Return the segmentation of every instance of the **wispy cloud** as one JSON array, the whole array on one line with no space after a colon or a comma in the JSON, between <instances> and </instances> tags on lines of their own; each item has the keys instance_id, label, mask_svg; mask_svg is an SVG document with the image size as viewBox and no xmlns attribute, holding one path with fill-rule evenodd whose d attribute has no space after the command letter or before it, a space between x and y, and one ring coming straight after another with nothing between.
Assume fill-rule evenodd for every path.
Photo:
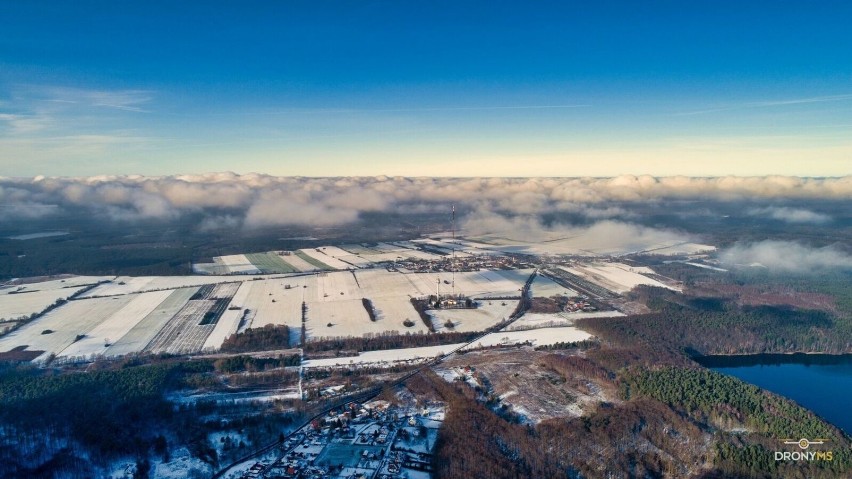
<instances>
[{"instance_id":1,"label":"wispy cloud","mask_svg":"<svg viewBox=\"0 0 852 479\"><path fill-rule=\"evenodd\" d=\"M675 116L689 116L743 109L775 107L817 103L835 102L848 101L852 100L852 94L837 95L779 100L750 102L692 111L676 113Z\"/></svg>"}]
</instances>

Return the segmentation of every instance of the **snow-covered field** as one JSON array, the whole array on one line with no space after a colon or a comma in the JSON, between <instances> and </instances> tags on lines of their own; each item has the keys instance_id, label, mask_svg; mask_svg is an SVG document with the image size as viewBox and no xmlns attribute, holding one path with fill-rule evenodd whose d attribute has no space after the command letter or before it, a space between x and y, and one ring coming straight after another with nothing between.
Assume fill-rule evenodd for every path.
<instances>
[{"instance_id":1,"label":"snow-covered field","mask_svg":"<svg viewBox=\"0 0 852 479\"><path fill-rule=\"evenodd\" d=\"M584 340L592 337L589 333L573 327L552 327L548 328L544 328L520 331L504 331L488 334L475 343L463 349L472 349L491 346L516 344L529 341L534 346L543 346L563 342L572 342Z\"/></svg>"},{"instance_id":2,"label":"snow-covered field","mask_svg":"<svg viewBox=\"0 0 852 479\"><path fill-rule=\"evenodd\" d=\"M227 266L230 273L243 274L258 274L262 272L243 254L237 255L229 255L220 257L221 262Z\"/></svg>"},{"instance_id":3,"label":"snow-covered field","mask_svg":"<svg viewBox=\"0 0 852 479\"><path fill-rule=\"evenodd\" d=\"M508 318L517 306L519 300L489 300L485 299L479 301L480 305L477 309L450 309L429 311L436 331L456 331L461 332L482 331ZM449 320L453 322L453 328L446 328L445 323Z\"/></svg>"},{"instance_id":4,"label":"snow-covered field","mask_svg":"<svg viewBox=\"0 0 852 479\"><path fill-rule=\"evenodd\" d=\"M399 362L417 362L433 358L441 355L450 353L463 345L463 343L446 345L374 351L363 352L357 356L309 360L304 362L304 367L311 368L327 367L364 364L389 364Z\"/></svg>"},{"instance_id":5,"label":"snow-covered field","mask_svg":"<svg viewBox=\"0 0 852 479\"><path fill-rule=\"evenodd\" d=\"M0 296L0 320L26 318L35 313L41 312L59 299L65 299L84 287L77 287L75 288L45 290L34 290L30 292L14 294L8 294L8 291L14 291L14 289L10 290L4 290Z\"/></svg>"},{"instance_id":6,"label":"snow-covered field","mask_svg":"<svg viewBox=\"0 0 852 479\"><path fill-rule=\"evenodd\" d=\"M601 311L587 312L579 311L577 312L563 312L551 314L539 313L527 313L514 322L506 328L507 331L560 326L570 326L574 324L575 320L583 318L605 318L622 317L626 315L618 311Z\"/></svg>"},{"instance_id":7,"label":"snow-covered field","mask_svg":"<svg viewBox=\"0 0 852 479\"><path fill-rule=\"evenodd\" d=\"M378 297L371 300L380 322L385 327L395 328L413 333L421 332L426 333L428 329L411 303L408 297ZM405 327L403 323L407 319L414 323L412 327Z\"/></svg>"},{"instance_id":8,"label":"snow-covered field","mask_svg":"<svg viewBox=\"0 0 852 479\"><path fill-rule=\"evenodd\" d=\"M182 309L193 295L198 291L199 287L188 287L169 291L168 297L120 339L107 349L105 356L119 356L142 351L162 328L170 320Z\"/></svg>"},{"instance_id":9,"label":"snow-covered field","mask_svg":"<svg viewBox=\"0 0 852 479\"><path fill-rule=\"evenodd\" d=\"M105 320L88 332L84 338L73 343L58 354L59 358L87 358L93 355L103 355L112 343L120 339L171 295L172 291L157 291L132 296L132 300Z\"/></svg>"},{"instance_id":10,"label":"snow-covered field","mask_svg":"<svg viewBox=\"0 0 852 479\"><path fill-rule=\"evenodd\" d=\"M532 297L539 297L548 298L554 296L561 296L574 297L579 295L576 291L566 288L556 283L549 278L539 274L534 280L531 286Z\"/></svg>"},{"instance_id":11,"label":"snow-covered field","mask_svg":"<svg viewBox=\"0 0 852 479\"><path fill-rule=\"evenodd\" d=\"M647 285L667 288L674 290L678 289L664 284L656 280L643 275L635 271L633 267L622 263L595 263L589 264L576 265L573 267L559 267L573 274L583 277L612 291L620 293L624 293L630 290L637 285Z\"/></svg>"},{"instance_id":12,"label":"snow-covered field","mask_svg":"<svg viewBox=\"0 0 852 479\"><path fill-rule=\"evenodd\" d=\"M341 261L333 256L330 256L324 252L325 248L323 247L315 249L306 249L300 250L309 256L334 269L340 269L344 270L352 267L350 264Z\"/></svg>"},{"instance_id":13,"label":"snow-covered field","mask_svg":"<svg viewBox=\"0 0 852 479\"><path fill-rule=\"evenodd\" d=\"M60 299L65 299L87 286L111 279L113 277L79 276L71 277L26 284L8 286L0 289L0 320L7 319L19 319L42 311Z\"/></svg>"},{"instance_id":14,"label":"snow-covered field","mask_svg":"<svg viewBox=\"0 0 852 479\"><path fill-rule=\"evenodd\" d=\"M251 289L258 281L242 282L234 295L229 305L229 309L225 311L215 325L213 330L205 341L202 350L217 350L230 335L236 333L241 319L243 315L244 305ZM236 309L230 309L232 307L236 307Z\"/></svg>"},{"instance_id":15,"label":"snow-covered field","mask_svg":"<svg viewBox=\"0 0 852 479\"><path fill-rule=\"evenodd\" d=\"M124 307L134 298L130 296L105 298L71 301L62 307L55 309L43 316L0 338L0 351L7 351L13 348L26 345L29 351L37 350L46 351L37 360L44 360L51 353L57 354L72 344L78 335L89 333L92 329ZM52 332L44 334L47 330Z\"/></svg>"},{"instance_id":16,"label":"snow-covered field","mask_svg":"<svg viewBox=\"0 0 852 479\"><path fill-rule=\"evenodd\" d=\"M294 268L301 272L316 271L320 269L301 258L294 253L280 257L283 260Z\"/></svg>"},{"instance_id":17,"label":"snow-covered field","mask_svg":"<svg viewBox=\"0 0 852 479\"><path fill-rule=\"evenodd\" d=\"M277 278L286 278L293 275L283 274L274 275L220 276L207 276L203 275L179 276L132 277L120 276L112 282L97 287L81 296L83 297L109 296L188 287L228 283L238 283L249 280Z\"/></svg>"},{"instance_id":18,"label":"snow-covered field","mask_svg":"<svg viewBox=\"0 0 852 479\"><path fill-rule=\"evenodd\" d=\"M227 311L221 320L235 321L229 314L236 313L241 316L244 308L249 310L245 327L258 328L268 324L279 325L287 325L290 329L294 340L298 342L301 325L301 309L303 298L307 290L304 286L315 284L316 276L302 276L290 278L269 280L252 281L244 283L232 301L230 305L240 307L240 311ZM222 343L211 335L204 347L219 347ZM224 335L222 341L228 336Z\"/></svg>"}]
</instances>

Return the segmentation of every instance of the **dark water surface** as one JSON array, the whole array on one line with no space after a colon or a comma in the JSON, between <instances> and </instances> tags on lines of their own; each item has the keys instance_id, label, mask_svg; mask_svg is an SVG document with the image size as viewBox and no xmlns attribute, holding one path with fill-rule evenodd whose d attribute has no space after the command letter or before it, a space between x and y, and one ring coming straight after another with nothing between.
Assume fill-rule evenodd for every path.
<instances>
[{"instance_id":1,"label":"dark water surface","mask_svg":"<svg viewBox=\"0 0 852 479\"><path fill-rule=\"evenodd\" d=\"M721 373L730 375L793 400L844 430L848 434L852 434L852 355L817 355L795 354L790 355L715 356L699 358L698 362L707 367Z\"/></svg>"}]
</instances>

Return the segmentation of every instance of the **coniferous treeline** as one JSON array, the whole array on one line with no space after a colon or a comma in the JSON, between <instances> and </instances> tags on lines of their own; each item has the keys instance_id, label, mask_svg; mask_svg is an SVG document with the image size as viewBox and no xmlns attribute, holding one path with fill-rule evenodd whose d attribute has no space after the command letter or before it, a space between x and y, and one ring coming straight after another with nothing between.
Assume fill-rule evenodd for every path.
<instances>
[{"instance_id":1,"label":"coniferous treeline","mask_svg":"<svg viewBox=\"0 0 852 479\"><path fill-rule=\"evenodd\" d=\"M228 337L223 343L220 350L224 352L233 352L237 353L257 351L280 350L289 348L290 339L289 328L285 325L276 325L268 324L259 328L249 328L241 333L235 333Z\"/></svg>"},{"instance_id":2,"label":"coniferous treeline","mask_svg":"<svg viewBox=\"0 0 852 479\"><path fill-rule=\"evenodd\" d=\"M593 331L598 335L621 344L628 344L640 339L650 344L665 345L686 350L698 355L803 352L848 353L852 345L841 327L843 321L823 311L797 309L784 306L740 306L730 301L723 301L716 298L692 298L677 295L661 288L641 288L634 294L655 311L649 314L617 318L587 318L579 321L580 325Z\"/></svg>"},{"instance_id":3,"label":"coniferous treeline","mask_svg":"<svg viewBox=\"0 0 852 479\"><path fill-rule=\"evenodd\" d=\"M280 355L276 358L258 358L250 356L237 356L219 359L214 362L214 367L217 372L227 373L244 372L255 372L284 367L289 366L299 366L301 357L297 354L285 356Z\"/></svg>"}]
</instances>

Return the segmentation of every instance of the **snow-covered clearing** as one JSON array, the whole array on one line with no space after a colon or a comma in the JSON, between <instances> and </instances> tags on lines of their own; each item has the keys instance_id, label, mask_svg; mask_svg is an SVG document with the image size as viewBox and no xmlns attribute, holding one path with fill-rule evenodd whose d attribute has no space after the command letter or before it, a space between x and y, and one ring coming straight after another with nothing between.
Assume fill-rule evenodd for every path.
<instances>
[{"instance_id":1,"label":"snow-covered clearing","mask_svg":"<svg viewBox=\"0 0 852 479\"><path fill-rule=\"evenodd\" d=\"M583 318L607 318L622 317L626 315L618 311L599 311L587 312L580 311L576 312L563 312L551 314L539 313L527 313L514 322L505 329L507 331L538 328L561 326L569 326L574 324L575 320Z\"/></svg>"},{"instance_id":2,"label":"snow-covered clearing","mask_svg":"<svg viewBox=\"0 0 852 479\"><path fill-rule=\"evenodd\" d=\"M574 274L579 274L596 283L612 291L623 293L627 292L637 285L647 285L667 288L678 291L678 289L664 284L656 280L633 271L629 265L618 263L594 263L577 265L572 268L562 267Z\"/></svg>"},{"instance_id":3,"label":"snow-covered clearing","mask_svg":"<svg viewBox=\"0 0 852 479\"><path fill-rule=\"evenodd\" d=\"M384 322L370 320L361 300L345 300L309 303L308 306L306 327L308 336L313 339L323 337L361 336L368 333L379 333L387 330ZM395 329L405 329L400 323ZM331 328L327 324L332 324Z\"/></svg>"},{"instance_id":4,"label":"snow-covered clearing","mask_svg":"<svg viewBox=\"0 0 852 479\"><path fill-rule=\"evenodd\" d=\"M466 350L482 347L517 344L530 341L533 346L540 346L549 345L562 342L573 342L585 340L591 337L589 333L573 327L553 327L549 328L544 328L520 331L504 331L488 334L475 343L465 347Z\"/></svg>"},{"instance_id":5,"label":"snow-covered clearing","mask_svg":"<svg viewBox=\"0 0 852 479\"><path fill-rule=\"evenodd\" d=\"M134 277L120 276L112 282L97 287L81 296L84 297L111 296L152 291L228 283L237 283L252 280L256 278L264 279L273 278L287 278L287 274L278 274L274 275L240 276L229 275L217 276L196 275L188 276L156 276Z\"/></svg>"},{"instance_id":6,"label":"snow-covered clearing","mask_svg":"<svg viewBox=\"0 0 852 479\"><path fill-rule=\"evenodd\" d=\"M221 284L216 286L205 299L190 300L154 337L146 347L146 351L157 353L182 354L190 354L200 352L208 337L215 327L215 323L209 324L200 324L206 313L216 306L216 298L232 298L240 284Z\"/></svg>"},{"instance_id":7,"label":"snow-covered clearing","mask_svg":"<svg viewBox=\"0 0 852 479\"><path fill-rule=\"evenodd\" d=\"M358 283L351 272L347 271L345 272L332 272L316 275L314 284L309 284L305 297L308 302L319 301L324 302L351 299L358 299L362 298L362 293Z\"/></svg>"},{"instance_id":8,"label":"snow-covered clearing","mask_svg":"<svg viewBox=\"0 0 852 479\"><path fill-rule=\"evenodd\" d=\"M548 298L554 296L563 296L572 297L579 296L576 291L566 288L546 277L538 273L531 286L531 290L533 297L541 297Z\"/></svg>"},{"instance_id":9,"label":"snow-covered clearing","mask_svg":"<svg viewBox=\"0 0 852 479\"><path fill-rule=\"evenodd\" d=\"M302 252L312 258L328 266L332 269L347 269L351 267L350 265L339 260L322 252L322 247L316 249L310 248L299 250Z\"/></svg>"},{"instance_id":10,"label":"snow-covered clearing","mask_svg":"<svg viewBox=\"0 0 852 479\"><path fill-rule=\"evenodd\" d=\"M240 284L239 288L233 297L229 305L229 309L224 312L215 325L213 330L204 343L201 350L218 350L224 341L231 335L236 333L241 319L243 315L244 305L254 284L261 282L259 281L248 281ZM237 309L231 309L232 307Z\"/></svg>"},{"instance_id":11,"label":"snow-covered clearing","mask_svg":"<svg viewBox=\"0 0 852 479\"><path fill-rule=\"evenodd\" d=\"M119 340L171 295L172 291L157 291L132 296L133 300L88 332L85 337L67 347L57 355L61 358L88 358L93 355L98 356L104 354L112 343Z\"/></svg>"},{"instance_id":12,"label":"snow-covered clearing","mask_svg":"<svg viewBox=\"0 0 852 479\"><path fill-rule=\"evenodd\" d=\"M411 303L409 297L384 297L370 298L379 319L383 326L393 329L395 328L413 333L420 332L428 332L428 329L419 317L419 315ZM407 319L415 324L410 327L405 327L403 323Z\"/></svg>"},{"instance_id":13,"label":"snow-covered clearing","mask_svg":"<svg viewBox=\"0 0 852 479\"><path fill-rule=\"evenodd\" d=\"M290 254L281 256L281 259L294 268L301 272L316 271L320 269L305 260L301 258L293 252Z\"/></svg>"},{"instance_id":14,"label":"snow-covered clearing","mask_svg":"<svg viewBox=\"0 0 852 479\"><path fill-rule=\"evenodd\" d=\"M26 345L28 350L42 350L46 352L38 357L37 361L45 360L50 353L57 354L73 343L76 337L81 334L86 334L99 324L117 312L133 299L130 295L121 297L92 299L71 301L59 308L55 309L43 316L0 338L0 351L7 351L13 348ZM52 332L45 334L41 334L48 330Z\"/></svg>"},{"instance_id":15,"label":"snow-covered clearing","mask_svg":"<svg viewBox=\"0 0 852 479\"><path fill-rule=\"evenodd\" d=\"M461 332L482 331L508 318L517 306L518 300L492 300L484 299L478 301L480 305L477 309L449 309L429 311L436 331L457 331ZM444 324L449 320L453 322L453 328L447 328Z\"/></svg>"},{"instance_id":16,"label":"snow-covered clearing","mask_svg":"<svg viewBox=\"0 0 852 479\"><path fill-rule=\"evenodd\" d=\"M21 290L25 292L9 294L10 291L14 291L18 288L9 289L0 291L0 320L26 318L35 313L41 312L59 299L64 299L84 288L81 286L72 288L37 290L29 289Z\"/></svg>"},{"instance_id":17,"label":"snow-covered clearing","mask_svg":"<svg viewBox=\"0 0 852 479\"><path fill-rule=\"evenodd\" d=\"M170 291L168 297L164 300L120 339L107 349L105 356L119 356L142 351L169 320L177 314L197 291L199 287L190 287Z\"/></svg>"},{"instance_id":18,"label":"snow-covered clearing","mask_svg":"<svg viewBox=\"0 0 852 479\"><path fill-rule=\"evenodd\" d=\"M220 257L221 262L226 265L230 273L245 274L258 274L262 272L243 254L237 255L229 255Z\"/></svg>"},{"instance_id":19,"label":"snow-covered clearing","mask_svg":"<svg viewBox=\"0 0 852 479\"><path fill-rule=\"evenodd\" d=\"M247 293L241 289L231 302L231 306L238 306L242 309L236 313L242 314L243 309L250 309L244 328L257 328L268 324L289 326L291 333L291 340L298 341L301 324L301 309L303 298L306 293L305 285L315 284L315 276L303 276L291 278L245 282L243 286L248 288ZM215 340L211 339L204 347L213 346ZM228 315L234 311L225 311ZM243 300L242 294L247 294Z\"/></svg>"},{"instance_id":20,"label":"snow-covered clearing","mask_svg":"<svg viewBox=\"0 0 852 479\"><path fill-rule=\"evenodd\" d=\"M354 267L361 268L367 268L372 267L374 263L371 261L358 255L348 254L349 255L339 256L336 258Z\"/></svg>"},{"instance_id":21,"label":"snow-covered clearing","mask_svg":"<svg viewBox=\"0 0 852 479\"><path fill-rule=\"evenodd\" d=\"M388 364L406 361L418 362L449 353L461 347L463 343L435 346L362 352L357 356L308 360L304 362L304 367L309 368L332 367L353 364L353 365L374 363L372 364Z\"/></svg>"}]
</instances>

